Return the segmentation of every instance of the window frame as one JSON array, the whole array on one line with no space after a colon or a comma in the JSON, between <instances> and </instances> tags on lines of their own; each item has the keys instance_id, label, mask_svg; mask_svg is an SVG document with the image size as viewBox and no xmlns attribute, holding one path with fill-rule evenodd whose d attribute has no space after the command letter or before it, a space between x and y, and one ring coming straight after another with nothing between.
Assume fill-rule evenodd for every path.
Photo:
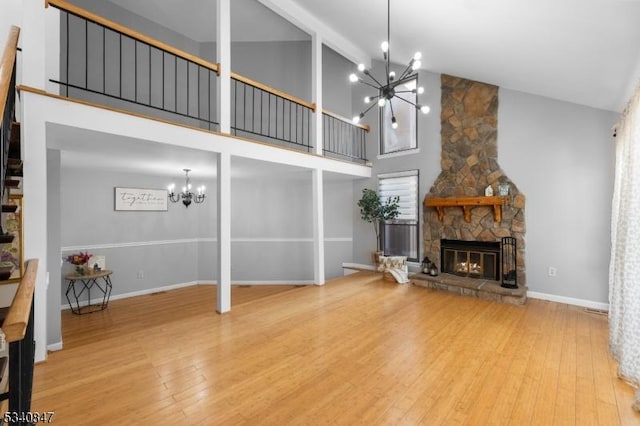
<instances>
[{"instance_id":1,"label":"window frame","mask_svg":"<svg viewBox=\"0 0 640 426\"><path fill-rule=\"evenodd\" d=\"M379 125L380 139L378 156L383 158L387 156L398 155L419 152L418 139L418 110L412 105L404 101L395 98L402 98L417 105L417 93L403 93L397 94L388 102L386 102L384 107L379 109ZM392 103L394 111L398 117L398 110L408 109L406 116L410 117L410 139L409 146L404 148L387 150L388 140L388 136L397 136L397 129L391 129L390 103ZM410 80L415 82L415 87L418 88L418 76ZM400 121L399 127L403 125Z\"/></svg>"},{"instance_id":2,"label":"window frame","mask_svg":"<svg viewBox=\"0 0 640 426\"><path fill-rule=\"evenodd\" d=\"M415 257L410 255L411 249L410 244L405 251L410 254L407 256L407 260L413 262L419 262L421 250L420 237L421 233L420 212L420 190L419 169L379 174L378 176L378 193L383 203L385 202L388 196L381 192L381 181L388 179L411 177L415 177L415 219L397 219L382 223L380 235L381 241L381 246L386 255L386 239L387 225L402 226L406 226L415 229L415 235L410 236L409 243L412 239L415 244ZM396 253L390 253L391 256Z\"/></svg>"}]
</instances>

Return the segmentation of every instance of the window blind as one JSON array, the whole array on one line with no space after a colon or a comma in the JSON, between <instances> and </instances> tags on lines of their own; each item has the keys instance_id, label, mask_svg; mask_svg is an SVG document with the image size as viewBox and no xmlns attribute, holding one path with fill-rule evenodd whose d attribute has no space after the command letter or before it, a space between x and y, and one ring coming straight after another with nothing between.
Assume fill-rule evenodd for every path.
<instances>
[{"instance_id":1,"label":"window blind","mask_svg":"<svg viewBox=\"0 0 640 426\"><path fill-rule=\"evenodd\" d=\"M414 222L418 221L418 171L405 172L383 175L379 176L378 192L383 203L391 197L399 196L399 215L396 220L401 221Z\"/></svg>"}]
</instances>

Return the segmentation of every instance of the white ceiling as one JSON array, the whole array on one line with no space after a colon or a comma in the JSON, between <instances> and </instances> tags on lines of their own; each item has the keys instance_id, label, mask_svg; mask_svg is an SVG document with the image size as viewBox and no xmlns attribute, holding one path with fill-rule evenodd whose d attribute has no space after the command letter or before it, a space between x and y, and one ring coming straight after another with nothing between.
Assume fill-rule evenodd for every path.
<instances>
[{"instance_id":1,"label":"white ceiling","mask_svg":"<svg viewBox=\"0 0 640 426\"><path fill-rule=\"evenodd\" d=\"M404 63L418 50L423 53L422 68L437 73L445 73L485 82L512 89L608 110L621 111L640 77L640 1L622 0L391 0L391 51L394 61ZM387 2L383 0L370 1L364 0L292 0L374 57L380 57L379 44L386 39Z\"/></svg>"},{"instance_id":2,"label":"white ceiling","mask_svg":"<svg viewBox=\"0 0 640 426\"><path fill-rule=\"evenodd\" d=\"M494 84L507 88L613 111L621 111L640 77L640 0L391 0L391 54L395 62L405 63L417 49L423 53L423 69L438 73L445 73ZM380 58L379 44L387 38L387 2L383 0L259 0L266 4L274 4L287 11L287 4L301 8L373 58ZM215 0L162 1L158 0L110 0L123 7L200 41L215 40ZM307 35L272 12L256 0L231 0L232 40L292 40L309 39Z\"/></svg>"}]
</instances>

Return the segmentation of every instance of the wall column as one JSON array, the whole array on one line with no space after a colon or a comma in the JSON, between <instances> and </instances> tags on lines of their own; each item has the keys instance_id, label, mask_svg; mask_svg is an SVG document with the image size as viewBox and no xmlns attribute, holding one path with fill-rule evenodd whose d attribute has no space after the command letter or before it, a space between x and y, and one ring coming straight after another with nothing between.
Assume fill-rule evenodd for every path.
<instances>
[{"instance_id":1,"label":"wall column","mask_svg":"<svg viewBox=\"0 0 640 426\"><path fill-rule=\"evenodd\" d=\"M23 195L23 216L24 226L23 231L24 253L24 259L39 259L39 263L35 285L34 302L34 336L36 344L35 353L35 362L46 360L47 340L47 306L48 268L47 243L48 239L47 224L47 159L45 117L46 112L39 101L39 96L28 92L22 92L22 124L21 129L22 157L24 162ZM51 272L59 273L59 266Z\"/></svg>"},{"instance_id":2,"label":"wall column","mask_svg":"<svg viewBox=\"0 0 640 426\"><path fill-rule=\"evenodd\" d=\"M312 100L316 106L316 110L313 118L312 129L312 133L314 136L314 141L315 153L318 155L323 155L323 139L322 112L323 108L322 91L322 37L315 32L312 38Z\"/></svg>"},{"instance_id":3,"label":"wall column","mask_svg":"<svg viewBox=\"0 0 640 426\"><path fill-rule=\"evenodd\" d=\"M230 133L230 124L231 116L230 111L231 101L230 87L231 48L230 19L230 0L217 0L217 39L216 43L217 51L217 60L220 67L220 71L217 80L218 97L217 100L217 108L220 127L220 132L225 133Z\"/></svg>"},{"instance_id":4,"label":"wall column","mask_svg":"<svg viewBox=\"0 0 640 426\"><path fill-rule=\"evenodd\" d=\"M217 281L217 312L222 313L230 311L231 305L230 285L231 277L231 178L230 174L231 165L230 154L226 153L219 153L217 160L217 225L218 263L219 267Z\"/></svg>"},{"instance_id":5,"label":"wall column","mask_svg":"<svg viewBox=\"0 0 640 426\"><path fill-rule=\"evenodd\" d=\"M313 237L314 243L314 282L317 286L325 284L324 232L324 217L323 180L323 170L315 168L312 172L312 186L313 208Z\"/></svg>"}]
</instances>

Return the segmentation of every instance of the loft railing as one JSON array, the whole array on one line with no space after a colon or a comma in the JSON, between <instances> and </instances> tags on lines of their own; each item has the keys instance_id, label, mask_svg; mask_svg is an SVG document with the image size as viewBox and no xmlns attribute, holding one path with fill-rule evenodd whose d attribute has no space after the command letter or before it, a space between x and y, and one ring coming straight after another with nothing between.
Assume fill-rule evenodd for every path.
<instances>
[{"instance_id":1,"label":"loft railing","mask_svg":"<svg viewBox=\"0 0 640 426\"><path fill-rule=\"evenodd\" d=\"M369 126L357 124L353 124L350 120L325 110L323 113L323 151L326 155L335 156L353 161L359 161L366 162L366 133L370 131Z\"/></svg>"},{"instance_id":2,"label":"loft railing","mask_svg":"<svg viewBox=\"0 0 640 426\"><path fill-rule=\"evenodd\" d=\"M211 130L219 130L216 107L217 95L216 82L219 66L158 41L61 0L48 0L47 4L61 9L61 54L60 79L50 79L62 87L62 95L100 103L112 98L111 106L155 116ZM312 118L316 108L313 104L235 73L231 73L231 129L233 134L273 144L313 151ZM364 143L366 126L357 126L337 115L323 111L323 151L325 155L351 161L366 162Z\"/></svg>"},{"instance_id":3,"label":"loft railing","mask_svg":"<svg viewBox=\"0 0 640 426\"><path fill-rule=\"evenodd\" d=\"M215 94L218 65L206 61L60 0L49 0L48 4L61 10L61 61L60 80L53 79L49 80L62 86L64 95L102 103L102 96L115 100L115 106L123 106L116 102L121 101L139 106L134 112L147 113L169 119L179 117L177 121L211 130L218 130L218 124L215 120Z\"/></svg>"},{"instance_id":4,"label":"loft railing","mask_svg":"<svg viewBox=\"0 0 640 426\"><path fill-rule=\"evenodd\" d=\"M266 86L235 73L232 73L231 98L231 127L235 135L250 135L258 139L295 146L310 151L312 147L311 136L311 126L312 114L315 110L315 105L285 93Z\"/></svg>"}]
</instances>

